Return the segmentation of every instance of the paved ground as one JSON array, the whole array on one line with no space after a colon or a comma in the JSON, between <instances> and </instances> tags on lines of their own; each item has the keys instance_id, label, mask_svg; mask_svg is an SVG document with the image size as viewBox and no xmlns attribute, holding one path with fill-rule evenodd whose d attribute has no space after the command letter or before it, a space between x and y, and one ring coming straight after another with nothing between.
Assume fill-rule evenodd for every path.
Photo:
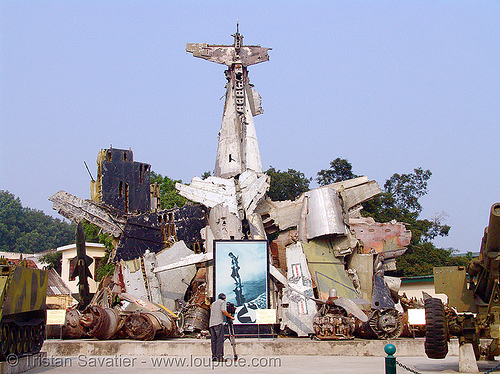
<instances>
[{"instance_id":1,"label":"paved ground","mask_svg":"<svg viewBox=\"0 0 500 374\"><path fill-rule=\"evenodd\" d=\"M49 374L69 373L76 374L88 374L92 372L105 372L109 374L156 373L166 370L170 373L210 372L227 373L271 373L276 374L285 373L290 374L301 373L339 373L366 374L385 373L384 357L354 357L332 356L303 356L259 357L245 356L239 357L237 365L231 360L225 364L212 364L209 357L181 356L164 356L160 357L140 356L95 356L89 357L81 355L77 357L47 357L39 367L29 370L30 374L40 373ZM449 357L443 360L432 360L421 357L403 357L397 360L422 374L441 373L458 373L458 357ZM500 364L500 361L479 363L480 373ZM409 373L402 368L398 367L397 373Z\"/></svg>"}]
</instances>

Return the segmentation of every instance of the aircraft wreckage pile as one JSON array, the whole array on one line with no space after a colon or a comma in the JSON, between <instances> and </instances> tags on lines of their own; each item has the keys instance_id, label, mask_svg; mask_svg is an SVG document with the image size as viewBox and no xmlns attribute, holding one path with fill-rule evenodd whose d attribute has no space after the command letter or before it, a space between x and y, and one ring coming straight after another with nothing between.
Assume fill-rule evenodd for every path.
<instances>
[{"instance_id":1,"label":"aircraft wreckage pile","mask_svg":"<svg viewBox=\"0 0 500 374\"><path fill-rule=\"evenodd\" d=\"M114 274L104 279L89 305L81 311L74 309L67 312L65 337L89 335L99 339L124 338L147 340L177 336L189 332L205 334L208 327L210 301L214 294L214 241L268 240L269 244L268 268L269 282L267 303L240 298L237 313L246 313L248 322L255 322L256 308L268 308L276 311L279 328L283 333L293 332L300 336L315 336L320 339L346 339L359 337L396 338L404 329L404 309L412 303L397 296L400 279L383 276L385 270L395 270L395 258L403 253L412 236L402 222L378 223L361 216L362 203L381 193L377 182L361 177L310 190L293 201L271 201L266 195L271 180L263 171L253 118L262 112L259 95L249 82L247 66L268 60L267 48L243 45L243 36L236 31L233 45L187 44L186 50L196 57L226 65L226 99L221 128L214 175L203 180L195 176L189 185L176 183L177 192L192 201L182 207L164 210L159 207L159 187L150 184L150 165L134 161L132 151L112 148L101 150L98 156L98 178L91 184L92 200L83 200L62 190L52 196L53 208L73 222L87 220L115 238L115 247L110 257L115 263ZM235 293L241 293L241 281L234 266Z\"/></svg>"}]
</instances>

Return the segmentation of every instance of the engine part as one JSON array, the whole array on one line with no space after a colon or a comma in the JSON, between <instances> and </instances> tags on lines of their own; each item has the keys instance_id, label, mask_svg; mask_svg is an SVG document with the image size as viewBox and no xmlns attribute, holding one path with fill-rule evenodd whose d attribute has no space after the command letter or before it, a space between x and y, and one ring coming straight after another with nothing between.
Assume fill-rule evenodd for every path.
<instances>
[{"instance_id":1,"label":"engine part","mask_svg":"<svg viewBox=\"0 0 500 374\"><path fill-rule=\"evenodd\" d=\"M403 325L401 317L398 311L394 309L377 309L372 312L367 323L363 323L363 328L368 336L375 336L379 339L393 339L398 338L401 334L403 329Z\"/></svg>"},{"instance_id":2,"label":"engine part","mask_svg":"<svg viewBox=\"0 0 500 374\"><path fill-rule=\"evenodd\" d=\"M108 308L102 308L96 305L90 305L85 311L80 320L80 324L84 332L100 340L107 340L116 337L123 325L123 319L117 310Z\"/></svg>"}]
</instances>

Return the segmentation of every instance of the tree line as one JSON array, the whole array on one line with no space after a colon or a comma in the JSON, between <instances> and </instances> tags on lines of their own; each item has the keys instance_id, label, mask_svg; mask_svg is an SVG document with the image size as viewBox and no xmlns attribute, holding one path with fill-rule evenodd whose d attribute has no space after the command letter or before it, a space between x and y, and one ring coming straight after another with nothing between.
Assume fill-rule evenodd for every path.
<instances>
[{"instance_id":1,"label":"tree line","mask_svg":"<svg viewBox=\"0 0 500 374\"><path fill-rule=\"evenodd\" d=\"M40 210L33 209L28 207L23 207L20 199L8 191L0 190L0 251L24 253L36 253L66 245L75 241L74 226L60 219L50 217Z\"/></svg>"}]
</instances>

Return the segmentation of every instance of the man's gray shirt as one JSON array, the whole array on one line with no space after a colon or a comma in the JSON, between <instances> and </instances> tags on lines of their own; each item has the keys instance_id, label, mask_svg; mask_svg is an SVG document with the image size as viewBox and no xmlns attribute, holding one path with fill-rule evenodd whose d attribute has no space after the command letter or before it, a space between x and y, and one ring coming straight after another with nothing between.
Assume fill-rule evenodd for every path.
<instances>
[{"instance_id":1,"label":"man's gray shirt","mask_svg":"<svg viewBox=\"0 0 500 374\"><path fill-rule=\"evenodd\" d=\"M222 312L223 311L227 311L226 306L226 301L221 299L218 299L212 304L211 309L209 324L209 327L215 326L223 323L224 321L224 316Z\"/></svg>"}]
</instances>

